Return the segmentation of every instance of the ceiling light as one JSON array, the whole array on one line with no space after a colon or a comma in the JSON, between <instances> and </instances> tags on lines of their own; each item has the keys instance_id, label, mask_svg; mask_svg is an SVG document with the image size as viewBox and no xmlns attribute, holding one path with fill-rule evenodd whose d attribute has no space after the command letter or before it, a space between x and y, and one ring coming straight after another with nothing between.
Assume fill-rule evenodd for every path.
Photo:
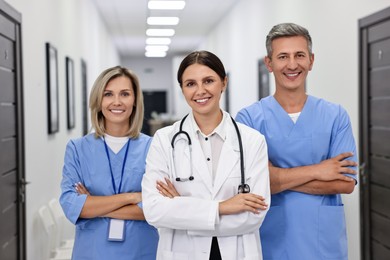
<instances>
[{"instance_id":1,"label":"ceiling light","mask_svg":"<svg viewBox=\"0 0 390 260\"><path fill-rule=\"evenodd\" d=\"M147 45L145 48L145 50L149 52L150 50L150 52L159 51L164 52L168 51L169 47L165 45Z\"/></svg>"},{"instance_id":2,"label":"ceiling light","mask_svg":"<svg viewBox=\"0 0 390 260\"><path fill-rule=\"evenodd\" d=\"M161 51L159 52L155 51L151 52L152 51L147 51L146 53L145 51L145 56L148 57L164 57L166 56L166 52Z\"/></svg>"},{"instance_id":3,"label":"ceiling light","mask_svg":"<svg viewBox=\"0 0 390 260\"><path fill-rule=\"evenodd\" d=\"M147 29L146 32L147 35L150 36L173 36L175 34L175 30L173 29Z\"/></svg>"},{"instance_id":4,"label":"ceiling light","mask_svg":"<svg viewBox=\"0 0 390 260\"><path fill-rule=\"evenodd\" d=\"M179 22L179 18L177 17L148 17L147 20L147 24L152 25L177 25Z\"/></svg>"},{"instance_id":5,"label":"ceiling light","mask_svg":"<svg viewBox=\"0 0 390 260\"><path fill-rule=\"evenodd\" d=\"M149 1L148 4L148 8L151 9L170 10L182 10L185 6L185 1Z\"/></svg>"},{"instance_id":6,"label":"ceiling light","mask_svg":"<svg viewBox=\"0 0 390 260\"><path fill-rule=\"evenodd\" d=\"M146 44L149 45L169 45L171 43L171 39L169 38L147 38L146 40Z\"/></svg>"}]
</instances>

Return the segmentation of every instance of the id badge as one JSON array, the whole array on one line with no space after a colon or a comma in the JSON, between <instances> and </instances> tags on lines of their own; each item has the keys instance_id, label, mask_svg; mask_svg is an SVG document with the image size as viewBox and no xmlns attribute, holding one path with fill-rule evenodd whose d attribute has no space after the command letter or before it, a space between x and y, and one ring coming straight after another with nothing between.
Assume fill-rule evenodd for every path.
<instances>
[{"instance_id":1,"label":"id badge","mask_svg":"<svg viewBox=\"0 0 390 260\"><path fill-rule=\"evenodd\" d=\"M110 221L108 229L108 240L111 241L116 241L120 242L125 240L125 222L124 220L116 219L110 219Z\"/></svg>"}]
</instances>

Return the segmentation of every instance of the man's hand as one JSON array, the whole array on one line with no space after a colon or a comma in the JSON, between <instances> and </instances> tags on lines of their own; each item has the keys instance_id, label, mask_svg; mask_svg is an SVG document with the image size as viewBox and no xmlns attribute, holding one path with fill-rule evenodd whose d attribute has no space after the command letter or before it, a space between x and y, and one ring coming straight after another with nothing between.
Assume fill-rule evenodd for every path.
<instances>
[{"instance_id":1,"label":"man's hand","mask_svg":"<svg viewBox=\"0 0 390 260\"><path fill-rule=\"evenodd\" d=\"M353 156L353 153L349 152L345 152L347 153L342 153L332 158L325 160L318 164L315 172L315 179L322 181L330 181L337 180L350 181L354 181L354 179L350 177L343 175L344 173L351 174L356 174L356 171L348 167L358 166L356 162L348 160L344 160L347 158Z\"/></svg>"}]
</instances>

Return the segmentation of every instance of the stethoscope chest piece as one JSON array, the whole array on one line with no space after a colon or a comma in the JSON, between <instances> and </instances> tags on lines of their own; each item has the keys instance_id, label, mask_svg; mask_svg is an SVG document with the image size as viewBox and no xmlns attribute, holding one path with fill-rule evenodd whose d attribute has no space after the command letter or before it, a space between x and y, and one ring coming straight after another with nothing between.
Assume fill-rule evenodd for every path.
<instances>
[{"instance_id":1,"label":"stethoscope chest piece","mask_svg":"<svg viewBox=\"0 0 390 260\"><path fill-rule=\"evenodd\" d=\"M247 184L240 184L238 187L238 191L239 195L241 193L250 193L250 186Z\"/></svg>"}]
</instances>

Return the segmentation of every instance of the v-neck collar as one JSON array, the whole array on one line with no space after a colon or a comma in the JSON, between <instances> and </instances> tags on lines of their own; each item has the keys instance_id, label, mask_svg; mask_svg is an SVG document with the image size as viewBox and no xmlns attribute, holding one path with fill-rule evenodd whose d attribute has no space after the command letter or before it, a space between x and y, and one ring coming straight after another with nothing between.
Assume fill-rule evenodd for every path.
<instances>
[{"instance_id":1,"label":"v-neck collar","mask_svg":"<svg viewBox=\"0 0 390 260\"><path fill-rule=\"evenodd\" d=\"M288 114L283 108L277 100L272 96L271 96L270 100L270 104L271 114L268 116L277 118L277 127L281 129L278 130L281 131L285 137L293 137L299 135L299 137L305 134L305 130L309 127L312 116L311 110L313 106L312 98L309 94L298 119L295 124ZM272 121L274 119L268 118Z\"/></svg>"}]
</instances>

